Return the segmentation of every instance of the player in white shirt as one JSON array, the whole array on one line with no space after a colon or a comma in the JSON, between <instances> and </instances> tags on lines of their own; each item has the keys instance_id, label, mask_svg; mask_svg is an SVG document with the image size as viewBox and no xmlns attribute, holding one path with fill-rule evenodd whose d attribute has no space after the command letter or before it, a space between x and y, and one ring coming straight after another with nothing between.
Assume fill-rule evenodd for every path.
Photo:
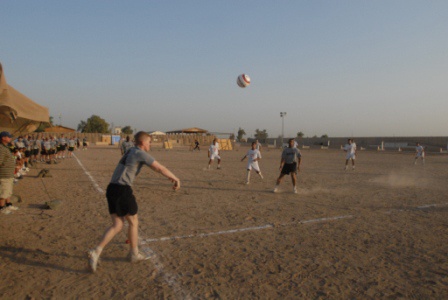
<instances>
[{"instance_id":1,"label":"player in white shirt","mask_svg":"<svg viewBox=\"0 0 448 300\"><path fill-rule=\"evenodd\" d=\"M355 167L356 151L356 144L352 139L348 139L348 144L345 145L344 150L344 151L348 153L346 155L345 170L347 170L349 161L351 160L352 162L352 168L354 171Z\"/></svg>"},{"instance_id":2,"label":"player in white shirt","mask_svg":"<svg viewBox=\"0 0 448 300\"><path fill-rule=\"evenodd\" d=\"M417 164L417 161L420 157L422 160L422 164L425 164L425 150L423 146L422 147L418 141L416 144L416 154L414 162L414 164Z\"/></svg>"},{"instance_id":3,"label":"player in white shirt","mask_svg":"<svg viewBox=\"0 0 448 300\"><path fill-rule=\"evenodd\" d=\"M221 160L219 149L219 142L218 144L216 137L213 141L212 145L210 145L208 152L209 161L208 165L208 169L210 169L211 164L214 160L216 157L218 160L218 164L217 169L219 169L221 168L220 164Z\"/></svg>"},{"instance_id":4,"label":"player in white shirt","mask_svg":"<svg viewBox=\"0 0 448 300\"><path fill-rule=\"evenodd\" d=\"M247 153L241 160L242 162L247 156L248 158L247 171L246 184L250 184L250 172L253 168L260 177L262 180L263 178L258 162L261 158L261 154L259 150L257 148L257 140L256 142L252 142L251 147L251 151L250 149Z\"/></svg>"}]
</instances>

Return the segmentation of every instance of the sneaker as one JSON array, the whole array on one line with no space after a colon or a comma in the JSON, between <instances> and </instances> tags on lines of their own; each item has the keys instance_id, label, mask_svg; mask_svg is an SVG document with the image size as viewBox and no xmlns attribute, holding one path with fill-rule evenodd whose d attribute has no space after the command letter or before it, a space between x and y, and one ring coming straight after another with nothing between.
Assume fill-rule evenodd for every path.
<instances>
[{"instance_id":1,"label":"sneaker","mask_svg":"<svg viewBox=\"0 0 448 300\"><path fill-rule=\"evenodd\" d=\"M11 213L12 212L5 207L3 207L0 211L1 213L6 215Z\"/></svg>"},{"instance_id":2,"label":"sneaker","mask_svg":"<svg viewBox=\"0 0 448 300\"><path fill-rule=\"evenodd\" d=\"M11 205L7 205L6 204L5 209L12 211L17 211L19 208L16 206Z\"/></svg>"},{"instance_id":3,"label":"sneaker","mask_svg":"<svg viewBox=\"0 0 448 300\"><path fill-rule=\"evenodd\" d=\"M249 185L251 183L248 181L247 180L246 185Z\"/></svg>"},{"instance_id":4,"label":"sneaker","mask_svg":"<svg viewBox=\"0 0 448 300\"><path fill-rule=\"evenodd\" d=\"M353 165L352 170L355 170L355 166L354 167Z\"/></svg>"},{"instance_id":5,"label":"sneaker","mask_svg":"<svg viewBox=\"0 0 448 300\"><path fill-rule=\"evenodd\" d=\"M217 168L218 170L222 168L220 167L219 165Z\"/></svg>"},{"instance_id":6,"label":"sneaker","mask_svg":"<svg viewBox=\"0 0 448 300\"><path fill-rule=\"evenodd\" d=\"M92 272L95 272L97 268L97 266L99 262L99 256L94 249L92 249L88 251L88 254L89 266Z\"/></svg>"},{"instance_id":7,"label":"sneaker","mask_svg":"<svg viewBox=\"0 0 448 300\"><path fill-rule=\"evenodd\" d=\"M140 252L136 255L132 253L129 253L128 258L129 259L131 263L137 263L137 262L146 260L150 259L152 255L146 255Z\"/></svg>"},{"instance_id":8,"label":"sneaker","mask_svg":"<svg viewBox=\"0 0 448 300\"><path fill-rule=\"evenodd\" d=\"M278 188L276 188L278 187L274 188L273 192L276 193L278 192Z\"/></svg>"},{"instance_id":9,"label":"sneaker","mask_svg":"<svg viewBox=\"0 0 448 300\"><path fill-rule=\"evenodd\" d=\"M348 168L346 165L344 169L346 171Z\"/></svg>"},{"instance_id":10,"label":"sneaker","mask_svg":"<svg viewBox=\"0 0 448 300\"><path fill-rule=\"evenodd\" d=\"M298 191L296 187L294 187L293 192L294 194L298 194Z\"/></svg>"}]
</instances>

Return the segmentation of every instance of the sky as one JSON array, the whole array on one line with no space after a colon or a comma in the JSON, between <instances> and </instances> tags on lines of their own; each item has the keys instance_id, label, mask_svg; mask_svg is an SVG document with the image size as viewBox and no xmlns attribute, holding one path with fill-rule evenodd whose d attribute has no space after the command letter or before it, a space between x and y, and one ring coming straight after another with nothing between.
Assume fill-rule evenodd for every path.
<instances>
[{"instance_id":1,"label":"sky","mask_svg":"<svg viewBox=\"0 0 448 300\"><path fill-rule=\"evenodd\" d=\"M268 1L215 1L211 0L141 1L90 0L68 1L0 0L0 60L8 83L38 103L48 107L55 123L76 129L79 123L96 114L112 125L147 131L161 130L166 131L189 127L201 127L213 132L235 133L242 127L250 138L257 129L266 130L270 138L282 135L282 121L285 136L292 137L300 131L309 136L326 134L331 137L388 136L447 136L448 88L448 1L381 0L373 1L322 1L318 0ZM236 79L243 72L251 77L251 85L244 89L237 86ZM283 119L279 112L287 112Z\"/></svg>"}]
</instances>

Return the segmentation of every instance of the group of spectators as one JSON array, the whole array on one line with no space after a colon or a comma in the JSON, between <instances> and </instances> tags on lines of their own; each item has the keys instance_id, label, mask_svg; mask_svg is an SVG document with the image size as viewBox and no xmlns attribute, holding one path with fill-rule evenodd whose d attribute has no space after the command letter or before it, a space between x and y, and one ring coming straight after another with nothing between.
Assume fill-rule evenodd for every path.
<instances>
[{"instance_id":1,"label":"group of spectators","mask_svg":"<svg viewBox=\"0 0 448 300\"><path fill-rule=\"evenodd\" d=\"M9 202L9 199L12 194L13 185L28 172L30 167L39 162L51 164L57 164L59 159L71 158L74 150L77 149L87 150L87 138L80 139L73 136L65 137L64 133L58 137L53 135L47 136L40 134L35 134L19 136L15 139L9 132L4 131L0 133L1 142L0 149L0 209L2 213L7 214L14 210L18 209Z\"/></svg>"}]
</instances>

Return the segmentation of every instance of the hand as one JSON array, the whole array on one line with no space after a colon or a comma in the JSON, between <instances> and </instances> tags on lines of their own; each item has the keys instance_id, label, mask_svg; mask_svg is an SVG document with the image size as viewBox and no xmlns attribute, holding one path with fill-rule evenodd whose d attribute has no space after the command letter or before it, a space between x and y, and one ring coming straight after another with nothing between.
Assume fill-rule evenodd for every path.
<instances>
[{"instance_id":1,"label":"hand","mask_svg":"<svg viewBox=\"0 0 448 300\"><path fill-rule=\"evenodd\" d=\"M178 179L176 180L171 180L174 182L173 189L174 191L175 189L175 191L180 189L180 180Z\"/></svg>"}]
</instances>

